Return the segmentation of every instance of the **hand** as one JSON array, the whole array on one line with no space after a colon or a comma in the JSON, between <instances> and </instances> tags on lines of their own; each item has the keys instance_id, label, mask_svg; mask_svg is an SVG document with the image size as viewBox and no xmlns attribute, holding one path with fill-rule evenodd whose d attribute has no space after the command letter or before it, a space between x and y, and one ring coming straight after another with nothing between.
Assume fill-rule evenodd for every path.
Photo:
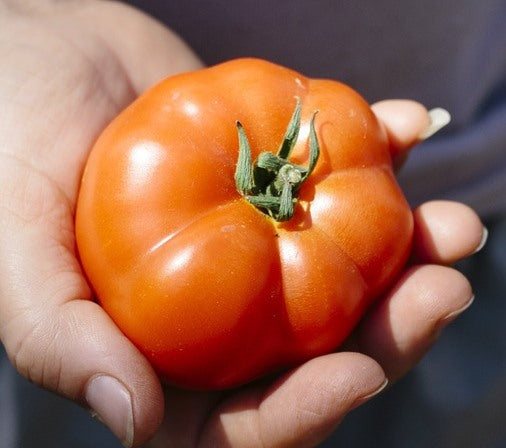
<instances>
[{"instance_id":1,"label":"hand","mask_svg":"<svg viewBox=\"0 0 506 448\"><path fill-rule=\"evenodd\" d=\"M0 83L0 222L3 230L0 242L0 337L14 366L31 381L91 408L126 445L139 445L151 437L159 427L164 411L163 391L154 371L133 345L125 338L99 306L95 304L76 257L74 244L73 215L80 176L91 144L110 119L143 90L165 75L198 67L201 63L178 38L154 21L118 3L93 1L55 2L49 0L26 2L0 0L0 50L3 55ZM324 438L347 412L383 388L387 379L394 380L412 367L434 340L437 332L467 305L472 294L467 281L454 270L443 266L475 251L484 232L477 216L463 205L448 203L429 203L416 210L417 236L413 259L424 264L413 265L349 340L348 348L361 352L343 352L317 358L275 380L260 382L232 392L203 394L166 389L165 423L151 443L155 446L233 446L258 446L260 440L266 445L311 446ZM415 143L418 135L427 124L426 110L410 102L389 102L375 107L400 153ZM403 122L396 120L400 116L411 117Z\"/></svg>"}]
</instances>

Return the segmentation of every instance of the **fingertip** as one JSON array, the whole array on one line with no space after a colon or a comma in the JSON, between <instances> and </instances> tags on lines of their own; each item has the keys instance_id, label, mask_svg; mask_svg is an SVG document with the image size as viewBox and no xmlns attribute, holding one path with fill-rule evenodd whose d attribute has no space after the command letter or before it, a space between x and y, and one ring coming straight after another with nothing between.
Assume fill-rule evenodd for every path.
<instances>
[{"instance_id":1,"label":"fingertip","mask_svg":"<svg viewBox=\"0 0 506 448\"><path fill-rule=\"evenodd\" d=\"M390 142L392 156L397 157L420 141L420 136L430 125L430 117L426 108L421 103L411 100L398 99L394 100L384 100L376 103L371 106L375 114L383 124Z\"/></svg>"},{"instance_id":2,"label":"fingertip","mask_svg":"<svg viewBox=\"0 0 506 448\"><path fill-rule=\"evenodd\" d=\"M489 234L488 229L485 225L482 225L482 231L481 238L478 244L475 248L471 253L470 255L473 255L479 252L486 246L488 239Z\"/></svg>"},{"instance_id":3,"label":"fingertip","mask_svg":"<svg viewBox=\"0 0 506 448\"><path fill-rule=\"evenodd\" d=\"M356 400L349 409L350 411L361 406L373 398L377 396L383 392L383 390L387 388L389 382L388 378L385 377L384 381L375 389L373 391L358 398Z\"/></svg>"},{"instance_id":4,"label":"fingertip","mask_svg":"<svg viewBox=\"0 0 506 448\"><path fill-rule=\"evenodd\" d=\"M366 355L361 353L345 351L317 357L297 368L280 381L283 387L299 388L302 383L310 384L310 388L304 388L309 394L313 393L318 389L327 389L333 393L337 393L340 398L340 412L346 412L355 406L356 402L364 397L373 396L379 388L383 388L386 378L384 371L377 361ZM274 386L279 387L279 384Z\"/></svg>"},{"instance_id":5,"label":"fingertip","mask_svg":"<svg viewBox=\"0 0 506 448\"><path fill-rule=\"evenodd\" d=\"M413 211L415 223L414 234L413 255L414 261L448 264L452 264L481 250L486 243L488 232L475 211L465 204L444 200L438 200L424 203Z\"/></svg>"}]
</instances>

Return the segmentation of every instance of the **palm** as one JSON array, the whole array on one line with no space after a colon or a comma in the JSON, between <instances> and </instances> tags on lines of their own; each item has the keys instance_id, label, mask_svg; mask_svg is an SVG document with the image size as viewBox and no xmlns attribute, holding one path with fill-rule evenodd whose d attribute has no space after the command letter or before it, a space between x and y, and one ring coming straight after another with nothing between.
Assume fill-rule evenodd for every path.
<instances>
[{"instance_id":1,"label":"palm","mask_svg":"<svg viewBox=\"0 0 506 448\"><path fill-rule=\"evenodd\" d=\"M73 215L80 176L90 145L106 123L135 95L126 75L114 58L89 39L94 37L86 32L86 27L59 30L57 21L49 20L42 22L27 23L13 21L10 25L18 35L23 35L24 27L29 26L35 35L44 36L43 40L20 42L33 47L24 58L18 57L7 71L6 76L10 76L12 82L25 78L16 97L11 101L7 98L2 106L11 113L13 124L8 142L2 155L2 163L6 166L5 175L12 178L10 185L16 188L12 198L17 199L21 193L24 199L12 204L11 217L13 227L24 227L40 239L37 249L46 254L42 268L47 278L58 279L56 287L72 298L84 298L90 295L75 258L73 235ZM80 48L79 42L86 42L91 48ZM37 67L36 73L25 72L31 67ZM107 61L101 67L96 61ZM25 243L19 241L20 248Z\"/></svg>"},{"instance_id":2,"label":"palm","mask_svg":"<svg viewBox=\"0 0 506 448\"><path fill-rule=\"evenodd\" d=\"M163 404L161 386L148 363L117 329L101 309L88 299L92 297L75 254L73 216L80 178L90 146L107 123L141 91L166 74L197 67L199 62L185 46L158 24L133 11L113 2L40 2L35 14L13 11L0 25L0 49L6 50L0 82L1 122L6 123L0 152L1 170L0 217L6 237L0 244L0 337L18 370L38 384L84 404L88 381L98 374L107 374L122 383L132 400L130 420L136 435L124 429L118 417L113 415L106 423L126 442L146 440L159 426ZM312 446L324 437L349 410L386 383L384 377L396 378L410 368L433 341L432 335L439 321L466 303L470 295L469 286L456 272L441 266L423 266L409 271L349 341L349 347L373 357L357 353L339 353L317 358L279 378L224 393L200 393L166 389L165 423L152 441L152 446ZM481 237L481 226L473 213L457 204L430 205L416 217L424 231L419 234L422 261L446 263L469 253ZM442 224L453 229L451 241L439 242L438 231ZM401 148L412 143L419 129L411 129L407 138L397 135ZM387 123L390 115L378 109L378 113ZM421 125L408 107L416 127ZM131 32L132 38L126 42L124 36ZM416 302L422 295L428 303Z\"/></svg>"},{"instance_id":3,"label":"palm","mask_svg":"<svg viewBox=\"0 0 506 448\"><path fill-rule=\"evenodd\" d=\"M118 64L110 61L108 71L114 79L106 77L96 62L101 59L115 61L91 42L90 48L81 48L78 42L89 42L91 36L84 26L65 30L63 21L46 16L44 20L25 19L21 16L15 16L5 24L1 45L9 51L11 58L4 72L2 87L2 110L7 111L6 118L10 124L1 156L3 166L3 181L11 190L5 207L9 212L8 224L14 229L24 229L23 233L11 233L20 237L18 241L11 241L9 248L13 257L29 244L33 255L44 253L40 282L53 285L48 293L55 289L69 298L84 298L90 295L75 258L73 233L73 215L79 182L79 177L90 146L97 134L107 122L134 94ZM39 269L30 263L41 263L34 256L20 261L33 272ZM14 289L22 285L6 284L5 288ZM25 237L30 234L30 243ZM24 51L15 52L17 47Z\"/></svg>"},{"instance_id":4,"label":"palm","mask_svg":"<svg viewBox=\"0 0 506 448\"><path fill-rule=\"evenodd\" d=\"M99 36L91 32L85 21L76 23L71 27L66 26L65 16L44 15L38 20L18 16L6 23L7 31L1 43L15 55L5 71L3 89L17 84L16 95L3 94L2 109L9 112L8 119L12 123L1 156L5 167L3 180L12 190L5 207L9 210L9 226L25 231L12 234L19 236L19 241L11 240L10 255L16 257L25 246L33 256L21 261L30 272L41 270L38 280L57 304L66 303L71 299L89 298L90 293L79 267L74 248L73 216L81 172L90 147L99 132L118 111L134 98L135 93L126 73L111 50L101 44ZM33 365L25 374L30 377L40 370ZM22 352L16 354L15 364L23 365ZM13 38L19 39L13 44L24 51L12 52ZM6 288L15 289L23 286L10 283ZM35 255L41 255L42 264ZM68 312L76 313L71 307Z\"/></svg>"}]
</instances>

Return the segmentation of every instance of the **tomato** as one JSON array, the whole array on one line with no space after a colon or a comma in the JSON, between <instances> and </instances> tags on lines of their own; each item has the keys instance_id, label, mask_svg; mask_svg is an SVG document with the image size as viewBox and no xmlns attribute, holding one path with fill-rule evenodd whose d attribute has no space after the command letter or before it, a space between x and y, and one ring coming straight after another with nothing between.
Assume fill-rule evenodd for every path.
<instances>
[{"instance_id":1,"label":"tomato","mask_svg":"<svg viewBox=\"0 0 506 448\"><path fill-rule=\"evenodd\" d=\"M105 129L92 148L82 179L76 215L76 237L82 264L99 302L121 330L149 360L163 379L178 386L201 389L232 387L336 349L352 331L366 311L399 274L410 252L413 224L411 211L394 177L387 135L364 99L349 87L336 81L310 79L286 68L257 59L240 59L163 80L138 98ZM287 180L259 163L258 155L266 163L288 165ZM242 174L235 171L241 164Z\"/></svg>"}]
</instances>

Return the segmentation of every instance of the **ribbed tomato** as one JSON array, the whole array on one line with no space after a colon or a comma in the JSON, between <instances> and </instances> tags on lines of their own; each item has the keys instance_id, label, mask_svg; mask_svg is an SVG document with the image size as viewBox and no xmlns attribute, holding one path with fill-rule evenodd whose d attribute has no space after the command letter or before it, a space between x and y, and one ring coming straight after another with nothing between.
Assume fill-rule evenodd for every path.
<instances>
[{"instance_id":1,"label":"ribbed tomato","mask_svg":"<svg viewBox=\"0 0 506 448\"><path fill-rule=\"evenodd\" d=\"M334 350L344 341L366 310L397 276L408 258L412 236L412 214L394 176L388 138L366 101L352 89L337 81L309 79L289 69L256 59L242 59L165 79L137 99L108 126L93 147L83 176L76 216L77 243L82 263L99 301L125 335L143 352L164 379L176 385L194 388L222 388L236 386L270 372Z\"/></svg>"}]
</instances>

